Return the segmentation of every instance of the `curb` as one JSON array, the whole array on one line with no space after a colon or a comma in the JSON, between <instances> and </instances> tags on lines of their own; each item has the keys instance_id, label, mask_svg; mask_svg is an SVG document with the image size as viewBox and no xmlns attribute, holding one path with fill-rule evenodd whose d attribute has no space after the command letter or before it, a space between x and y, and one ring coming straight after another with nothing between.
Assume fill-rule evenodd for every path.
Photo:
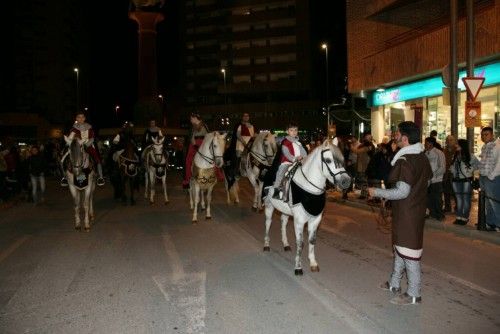
<instances>
[{"instance_id":1,"label":"curb","mask_svg":"<svg viewBox=\"0 0 500 334\"><path fill-rule=\"evenodd\" d=\"M480 231L474 228L460 227L452 225L437 221L433 219L426 219L425 224L425 228L444 231L444 232L451 233L457 236L471 238L469 239L479 240L490 243L500 245L500 233L496 232L490 232ZM366 211L372 211L372 207L370 205L353 201L347 200L340 200L334 197L331 196L327 197L328 201L341 205L348 206L354 208L362 209Z\"/></svg>"}]
</instances>

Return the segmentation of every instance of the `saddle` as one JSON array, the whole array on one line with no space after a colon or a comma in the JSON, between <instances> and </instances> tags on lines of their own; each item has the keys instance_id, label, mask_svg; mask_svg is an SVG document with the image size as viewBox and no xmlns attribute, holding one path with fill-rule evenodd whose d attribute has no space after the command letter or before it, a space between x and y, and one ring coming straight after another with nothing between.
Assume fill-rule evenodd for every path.
<instances>
[{"instance_id":1,"label":"saddle","mask_svg":"<svg viewBox=\"0 0 500 334\"><path fill-rule=\"evenodd\" d=\"M280 186L280 192L278 196L277 194L277 198L281 199L286 202L290 201L289 200L289 195L293 176L294 176L298 168L302 165L300 161L297 161L292 164L289 167L285 173Z\"/></svg>"}]
</instances>

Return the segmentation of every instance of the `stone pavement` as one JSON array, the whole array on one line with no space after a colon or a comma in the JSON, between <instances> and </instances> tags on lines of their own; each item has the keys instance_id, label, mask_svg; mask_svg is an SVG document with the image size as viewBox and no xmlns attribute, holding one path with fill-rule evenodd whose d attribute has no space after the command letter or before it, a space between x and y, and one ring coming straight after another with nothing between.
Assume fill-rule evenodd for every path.
<instances>
[{"instance_id":1,"label":"stone pavement","mask_svg":"<svg viewBox=\"0 0 500 334\"><path fill-rule=\"evenodd\" d=\"M478 218L478 196L476 192L474 192L469 223L466 226L454 225L455 217L454 213L446 213L444 221L439 221L431 218L426 220L425 227L429 228L441 230L451 233L455 235L484 241L500 245L500 233L494 232L479 231L476 226ZM327 191L327 200L352 207L363 209L369 211L379 210L379 204L370 203L365 199L358 199L359 195L352 192L348 193L348 199L346 200L342 199L342 194L337 191Z\"/></svg>"}]
</instances>

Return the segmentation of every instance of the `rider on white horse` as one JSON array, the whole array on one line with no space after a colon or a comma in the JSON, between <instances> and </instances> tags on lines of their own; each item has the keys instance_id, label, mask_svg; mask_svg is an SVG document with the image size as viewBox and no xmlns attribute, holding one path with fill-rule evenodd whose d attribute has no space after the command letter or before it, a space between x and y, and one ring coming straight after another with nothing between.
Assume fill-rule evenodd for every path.
<instances>
[{"instance_id":1,"label":"rider on white horse","mask_svg":"<svg viewBox=\"0 0 500 334\"><path fill-rule=\"evenodd\" d=\"M273 197L276 198L280 198L280 192L284 176L293 163L299 162L303 160L307 155L306 151L300 142L298 136L298 125L292 122L287 126L287 134L288 134L281 144L281 163L277 172L276 177L274 184L275 192L274 190Z\"/></svg>"},{"instance_id":2,"label":"rider on white horse","mask_svg":"<svg viewBox=\"0 0 500 334\"><path fill-rule=\"evenodd\" d=\"M97 185L102 186L106 183L105 182L103 176L101 160L98 152L94 145L95 135L91 125L88 123L86 123L86 117L84 112L78 112L75 118L75 122L68 136L68 139L70 142L75 138L82 140L86 150L89 153L96 164L98 176L97 181ZM64 166L64 162L70 152L67 149L60 161L64 175ZM63 176L61 182L61 186L68 187L68 182L65 176Z\"/></svg>"}]
</instances>

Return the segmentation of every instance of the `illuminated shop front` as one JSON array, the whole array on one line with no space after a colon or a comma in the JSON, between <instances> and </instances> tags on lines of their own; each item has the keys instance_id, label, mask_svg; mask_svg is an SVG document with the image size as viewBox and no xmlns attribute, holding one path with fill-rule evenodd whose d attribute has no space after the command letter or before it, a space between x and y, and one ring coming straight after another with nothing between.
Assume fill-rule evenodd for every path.
<instances>
[{"instance_id":1,"label":"illuminated shop front","mask_svg":"<svg viewBox=\"0 0 500 334\"><path fill-rule=\"evenodd\" d=\"M447 135L451 133L451 124L450 107L443 98L443 84L440 75L374 92L372 96L372 131L375 139L380 142L385 135L390 137L400 121L414 121L423 127L423 137L429 136L431 130L438 131L438 140L444 142ZM498 107L500 102L500 62L476 67L474 76L486 78L483 87L476 100L481 102L481 114L482 126L490 126L494 129L496 136L500 135L500 111ZM459 84L458 131L458 138L466 138L466 128L464 122L464 107L467 96L461 78ZM475 147L476 153L482 144L479 137L480 128L475 128ZM459 78L466 77L465 71L460 71Z\"/></svg>"}]
</instances>

